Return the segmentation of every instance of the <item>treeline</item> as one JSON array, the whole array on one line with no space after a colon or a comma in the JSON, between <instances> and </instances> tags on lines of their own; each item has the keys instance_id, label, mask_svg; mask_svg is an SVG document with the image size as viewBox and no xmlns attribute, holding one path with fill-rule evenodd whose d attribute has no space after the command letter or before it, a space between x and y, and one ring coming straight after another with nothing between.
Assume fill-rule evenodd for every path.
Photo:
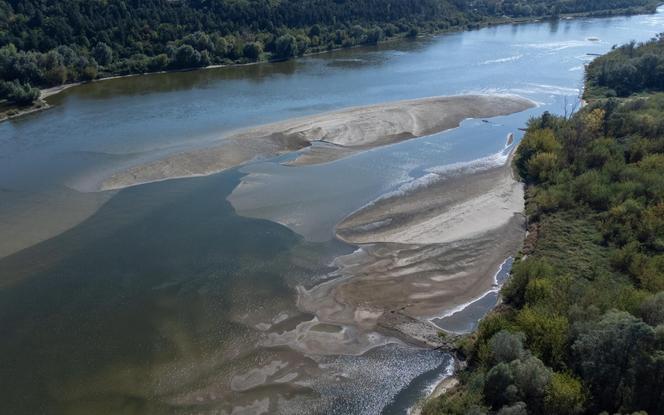
<instances>
[{"instance_id":1,"label":"treeline","mask_svg":"<svg viewBox=\"0 0 664 415\"><path fill-rule=\"evenodd\" d=\"M37 95L36 87L45 87L109 76L275 59L285 59L306 53L362 44L374 44L386 38L417 35L419 31L433 32L459 28L474 27L486 21L498 21L507 17L548 16L566 13L619 11L624 12L654 11L657 0L598 0L581 2L568 0L474 0L204 0L0 0L0 81L0 98L22 103Z\"/></svg>"},{"instance_id":2,"label":"treeline","mask_svg":"<svg viewBox=\"0 0 664 415\"><path fill-rule=\"evenodd\" d=\"M553 1L547 0L485 0L481 1L471 2L473 8L481 11L485 14L492 15L503 15L512 17L555 16L566 14L588 13L591 15L600 15L604 16L608 15L630 13L643 13L652 12L657 4L649 1L612 0L586 0L582 1L572 0Z\"/></svg>"},{"instance_id":3,"label":"treeline","mask_svg":"<svg viewBox=\"0 0 664 415\"><path fill-rule=\"evenodd\" d=\"M589 97L612 96L626 96L632 93L653 90L664 90L664 36L660 36L644 44L638 45L634 42L619 47L607 54L594 60L587 69L587 79L588 89L585 94Z\"/></svg>"},{"instance_id":4,"label":"treeline","mask_svg":"<svg viewBox=\"0 0 664 415\"><path fill-rule=\"evenodd\" d=\"M661 88L655 93L621 99L613 98L594 101L569 119L546 114L531 121L515 158L515 166L527 184L526 208L529 222L529 232L524 249L525 258L516 262L510 279L501 292L504 303L481 322L477 332L460 343L460 352L469 361L469 369L459 374L463 384L451 393L426 405L425 414L627 414L664 414L664 95ZM660 39L635 48L634 56L642 54ZM631 94L641 91L636 87L625 92Z\"/></svg>"}]
</instances>

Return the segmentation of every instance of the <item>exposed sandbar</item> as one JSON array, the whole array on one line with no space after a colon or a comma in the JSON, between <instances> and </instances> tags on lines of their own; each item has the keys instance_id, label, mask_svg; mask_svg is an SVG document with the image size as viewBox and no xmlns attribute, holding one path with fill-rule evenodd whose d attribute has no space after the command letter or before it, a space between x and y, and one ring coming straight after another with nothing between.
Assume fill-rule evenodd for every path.
<instances>
[{"instance_id":1,"label":"exposed sandbar","mask_svg":"<svg viewBox=\"0 0 664 415\"><path fill-rule=\"evenodd\" d=\"M331 161L356 152L438 132L457 127L464 119L492 117L522 111L535 105L532 101L515 95L466 95L464 96L436 97L394 102L361 107L354 107L265 125L233 133L206 147L172 155L116 173L102 183L101 190L124 188L139 184L169 179L213 174L256 159L265 158L310 147L313 142L324 143L304 150L291 164L296 165L314 164Z\"/></svg>"},{"instance_id":2,"label":"exposed sandbar","mask_svg":"<svg viewBox=\"0 0 664 415\"><path fill-rule=\"evenodd\" d=\"M396 332L425 342L436 334L429 320L481 296L492 288L494 275L506 258L518 250L525 232L522 185L513 178L509 159L504 165L441 179L426 186L416 187L408 192L381 199L347 217L337 227L337 236L351 243L359 244L361 248L353 254L338 259L339 273L343 277L301 292L299 303L306 310L316 314L321 321L354 324L370 329Z\"/></svg>"}]
</instances>

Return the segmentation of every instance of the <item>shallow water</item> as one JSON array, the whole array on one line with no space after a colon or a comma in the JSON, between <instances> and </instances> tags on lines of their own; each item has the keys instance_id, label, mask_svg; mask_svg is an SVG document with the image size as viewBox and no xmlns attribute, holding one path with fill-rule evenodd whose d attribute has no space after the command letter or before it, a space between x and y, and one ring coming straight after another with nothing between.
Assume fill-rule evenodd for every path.
<instances>
[{"instance_id":1,"label":"shallow water","mask_svg":"<svg viewBox=\"0 0 664 415\"><path fill-rule=\"evenodd\" d=\"M432 319L432 322L446 331L457 333L467 333L471 332L476 328L478 323L492 308L496 306L498 299L498 293L501 287L508 278L514 260L511 256L502 264L494 277L494 284L491 290L479 298L452 311L440 318Z\"/></svg>"},{"instance_id":2,"label":"shallow water","mask_svg":"<svg viewBox=\"0 0 664 415\"><path fill-rule=\"evenodd\" d=\"M333 227L340 219L374 199L451 163L469 162L501 151L508 133L518 134L528 117L546 110L561 114L575 106L588 53L602 53L627 40L647 40L664 26L664 13L654 15L503 26L369 48L347 50L274 64L125 78L73 88L51 99L54 109L0 124L0 259L0 396L3 413L23 414L48 413L144 414L237 412L336 413L403 413L446 368L450 357L390 340L362 355L306 354L287 346L261 347L269 333L290 333L313 317L297 309L296 286L310 287L331 276L333 259L356 249L333 239ZM429 96L468 93L516 93L539 102L539 108L505 117L466 121L456 130L376 149L327 164L287 168L275 160L259 162L213 176L156 183L114 192L89 192L107 173L178 150L196 147L236 129L349 106ZM322 339L344 334L323 325Z\"/></svg>"}]
</instances>

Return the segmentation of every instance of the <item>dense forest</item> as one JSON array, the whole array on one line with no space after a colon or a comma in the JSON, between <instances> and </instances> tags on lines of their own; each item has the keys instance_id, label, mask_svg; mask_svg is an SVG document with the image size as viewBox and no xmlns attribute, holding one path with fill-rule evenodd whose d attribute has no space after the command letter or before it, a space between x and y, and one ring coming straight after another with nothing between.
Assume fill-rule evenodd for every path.
<instances>
[{"instance_id":1,"label":"dense forest","mask_svg":"<svg viewBox=\"0 0 664 415\"><path fill-rule=\"evenodd\" d=\"M664 56L663 37L641 45L629 44L595 60L588 69L586 94L589 104L568 119L547 114L530 121L524 138L517 151L514 164L527 186L526 207L530 227L521 258L513 267L511 278L502 290L503 303L482 321L476 333L459 341L459 353L466 357L469 367L458 375L462 384L449 394L427 404L424 414L599 414L664 414L664 97L662 79Z\"/></svg>"},{"instance_id":2,"label":"dense forest","mask_svg":"<svg viewBox=\"0 0 664 415\"><path fill-rule=\"evenodd\" d=\"M664 35L646 44L636 46L634 42L616 48L611 52L593 61L587 70L587 87L586 96L596 98L600 97L625 96L635 93L664 90Z\"/></svg>"},{"instance_id":3,"label":"dense forest","mask_svg":"<svg viewBox=\"0 0 664 415\"><path fill-rule=\"evenodd\" d=\"M541 17L577 13L600 14L650 12L656 8L657 0L299 0L19 0L0 0L0 98L19 104L28 104L38 97L40 88L109 76L276 59L285 59L306 53L363 44L374 44L386 38L416 36L420 31L431 32L473 27L489 22L506 21L511 18Z\"/></svg>"}]
</instances>

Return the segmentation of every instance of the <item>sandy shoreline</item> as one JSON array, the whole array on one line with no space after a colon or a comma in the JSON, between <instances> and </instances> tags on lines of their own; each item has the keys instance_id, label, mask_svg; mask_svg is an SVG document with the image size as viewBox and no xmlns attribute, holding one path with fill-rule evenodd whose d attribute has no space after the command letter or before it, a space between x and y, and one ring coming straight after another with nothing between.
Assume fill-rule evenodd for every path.
<instances>
[{"instance_id":1,"label":"sandy shoreline","mask_svg":"<svg viewBox=\"0 0 664 415\"><path fill-rule=\"evenodd\" d=\"M118 189L156 181L213 174L255 160L304 149L290 165L316 164L335 160L357 152L454 128L467 118L486 118L518 112L536 106L532 101L513 95L466 95L464 96L436 97L394 102L346 109L278 122L244 130L219 139L217 143L204 148L178 153L115 173L101 183L100 190Z\"/></svg>"},{"instance_id":2,"label":"sandy shoreline","mask_svg":"<svg viewBox=\"0 0 664 415\"><path fill-rule=\"evenodd\" d=\"M507 257L514 255L521 245L525 232L523 186L513 176L509 156L501 164L447 177L442 173L440 180L380 199L351 214L337 226L337 237L360 247L353 253L336 259L337 271L325 282L309 288L300 287L298 291L298 308L316 316L317 322L359 329L358 333L373 332L423 346L439 346L441 342L437 335L440 330L431 320L475 299L493 289L494 277ZM333 344L335 339L329 339L326 349L348 354L348 342ZM299 344L314 338L316 334L304 331L298 334ZM353 346L352 351L361 344L365 347L369 344L364 340Z\"/></svg>"}]
</instances>

